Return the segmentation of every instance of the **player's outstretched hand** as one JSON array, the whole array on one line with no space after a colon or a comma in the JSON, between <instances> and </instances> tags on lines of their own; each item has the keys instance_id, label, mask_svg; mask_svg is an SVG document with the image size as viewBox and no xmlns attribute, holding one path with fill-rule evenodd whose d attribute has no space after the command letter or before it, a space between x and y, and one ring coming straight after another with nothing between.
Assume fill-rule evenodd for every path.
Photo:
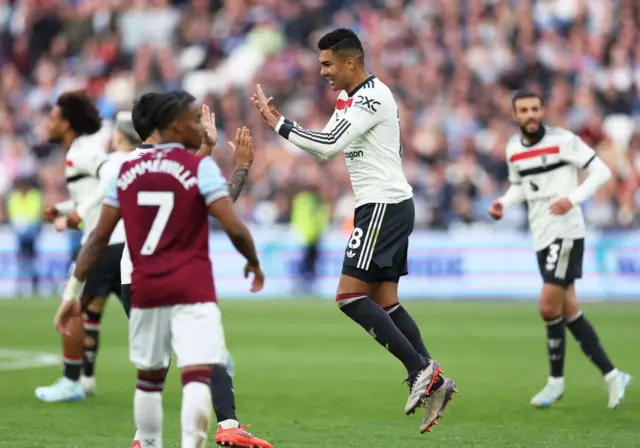
<instances>
[{"instance_id":1,"label":"player's outstretched hand","mask_svg":"<svg viewBox=\"0 0 640 448\"><path fill-rule=\"evenodd\" d=\"M57 210L54 206L46 206L43 211L43 220L46 222L53 222L54 220L59 214Z\"/></svg>"},{"instance_id":2,"label":"player's outstretched hand","mask_svg":"<svg viewBox=\"0 0 640 448\"><path fill-rule=\"evenodd\" d=\"M489 209L489 215L495 220L500 220L503 216L503 212L504 212L502 203L498 202L500 201L495 201L491 206Z\"/></svg>"},{"instance_id":3,"label":"player's outstretched hand","mask_svg":"<svg viewBox=\"0 0 640 448\"><path fill-rule=\"evenodd\" d=\"M259 83L256 86L256 93L250 99L260 114L267 125L273 130L274 130L280 119L281 115L272 103L273 99L272 97L267 98Z\"/></svg>"},{"instance_id":4,"label":"player's outstretched hand","mask_svg":"<svg viewBox=\"0 0 640 448\"><path fill-rule=\"evenodd\" d=\"M562 198L549 205L549 209L552 215L563 215L570 211L573 207L572 202L567 198Z\"/></svg>"},{"instance_id":5,"label":"player's outstretched hand","mask_svg":"<svg viewBox=\"0 0 640 448\"><path fill-rule=\"evenodd\" d=\"M205 131L205 135L203 143L212 147L216 146L218 139L218 137L215 119L215 113L211 112L209 106L203 103L201 110L201 123Z\"/></svg>"},{"instance_id":6,"label":"player's outstretched hand","mask_svg":"<svg viewBox=\"0 0 640 448\"><path fill-rule=\"evenodd\" d=\"M247 263L244 269L245 278L248 278L250 273L254 274L252 282L251 291L253 293L260 291L264 285L265 277L263 272L259 266L255 266Z\"/></svg>"},{"instance_id":7,"label":"player's outstretched hand","mask_svg":"<svg viewBox=\"0 0 640 448\"><path fill-rule=\"evenodd\" d=\"M254 158L254 148L253 139L248 128L245 127L237 129L234 143L228 142L235 154L237 166L249 167L252 165Z\"/></svg>"},{"instance_id":8,"label":"player's outstretched hand","mask_svg":"<svg viewBox=\"0 0 640 448\"><path fill-rule=\"evenodd\" d=\"M54 318L54 324L58 332L64 335L68 335L70 331L68 327L71 320L75 317L79 317L81 314L80 302L73 300L62 300Z\"/></svg>"}]
</instances>

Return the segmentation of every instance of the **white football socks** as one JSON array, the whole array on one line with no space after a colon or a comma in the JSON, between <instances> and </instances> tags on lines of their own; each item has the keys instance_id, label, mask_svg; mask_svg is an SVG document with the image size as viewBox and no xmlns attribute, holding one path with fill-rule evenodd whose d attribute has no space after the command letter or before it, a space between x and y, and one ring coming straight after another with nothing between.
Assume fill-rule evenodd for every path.
<instances>
[{"instance_id":1,"label":"white football socks","mask_svg":"<svg viewBox=\"0 0 640 448\"><path fill-rule=\"evenodd\" d=\"M207 441L207 435L212 415L211 393L209 385L199 382L190 382L183 386L182 408L181 413L182 437L181 448L205 448Z\"/></svg>"},{"instance_id":2,"label":"white football socks","mask_svg":"<svg viewBox=\"0 0 640 448\"><path fill-rule=\"evenodd\" d=\"M134 416L137 429L135 440L140 441L142 448L162 448L163 409L162 404L162 392L148 392L136 389L134 397Z\"/></svg>"}]
</instances>

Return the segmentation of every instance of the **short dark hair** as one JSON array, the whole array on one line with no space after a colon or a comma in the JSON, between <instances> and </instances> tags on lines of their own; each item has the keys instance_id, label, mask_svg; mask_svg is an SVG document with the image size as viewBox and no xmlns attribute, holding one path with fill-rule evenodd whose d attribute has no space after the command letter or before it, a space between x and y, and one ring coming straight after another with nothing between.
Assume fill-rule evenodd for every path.
<instances>
[{"instance_id":1,"label":"short dark hair","mask_svg":"<svg viewBox=\"0 0 640 448\"><path fill-rule=\"evenodd\" d=\"M132 120L134 129L142 141L146 140L153 132L154 128L150 125L149 118L151 113L151 109L155 98L162 95L162 93L152 92L143 95L134 102L134 106L132 110Z\"/></svg>"},{"instance_id":2,"label":"short dark hair","mask_svg":"<svg viewBox=\"0 0 640 448\"><path fill-rule=\"evenodd\" d=\"M150 103L148 122L151 130L155 129L162 130L166 129L175 119L182 115L195 100L194 96L185 91L174 92L161 94L153 98Z\"/></svg>"},{"instance_id":3,"label":"short dark hair","mask_svg":"<svg viewBox=\"0 0 640 448\"><path fill-rule=\"evenodd\" d=\"M79 90L77 91L68 91L61 94L56 103L60 110L61 116L64 120L68 121L72 129L79 135L89 135L98 132L102 126L102 120L98 110L94 103L85 90Z\"/></svg>"},{"instance_id":4,"label":"short dark hair","mask_svg":"<svg viewBox=\"0 0 640 448\"><path fill-rule=\"evenodd\" d=\"M516 102L521 99L534 98L538 98L542 106L543 104L544 106L544 101L540 95L532 91L526 90L521 90L516 93L513 97L511 102L513 110L515 110L516 106Z\"/></svg>"},{"instance_id":5,"label":"short dark hair","mask_svg":"<svg viewBox=\"0 0 640 448\"><path fill-rule=\"evenodd\" d=\"M318 43L318 50L330 50L335 53L347 52L356 54L361 62L364 62L364 56L365 54L363 46L359 38L353 30L345 28L339 28L328 33L321 37Z\"/></svg>"}]
</instances>

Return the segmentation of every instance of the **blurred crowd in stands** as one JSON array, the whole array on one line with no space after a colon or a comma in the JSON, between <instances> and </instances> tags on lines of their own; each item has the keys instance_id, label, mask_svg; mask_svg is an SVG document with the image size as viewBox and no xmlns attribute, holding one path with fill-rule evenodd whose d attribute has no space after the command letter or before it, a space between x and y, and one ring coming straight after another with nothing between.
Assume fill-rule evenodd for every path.
<instances>
[{"instance_id":1,"label":"blurred crowd in stands","mask_svg":"<svg viewBox=\"0 0 640 448\"><path fill-rule=\"evenodd\" d=\"M342 156L322 165L268 130L248 101L258 81L283 114L309 128L322 130L335 105L336 94L320 76L315 43L323 33L337 27L352 27L365 43L368 69L390 86L399 102L406 174L415 189L417 228L460 229L489 226L486 208L506 187L505 143L516 130L510 116L510 99L515 89L526 88L542 93L547 103L547 123L572 129L594 148L615 173L611 181L584 206L589 223L595 228L626 228L636 223L640 198L636 193L640 167L640 4L637 0L61 0L0 0L0 197L6 199L17 180L28 179L41 188L46 205L66 198L62 150L46 142L46 114L62 90L85 89L94 97L105 119L112 118L118 110L130 109L133 98L152 90L186 89L215 110L220 138L214 157L228 175L233 168L233 155L226 142L239 126L248 125L256 138L256 157L247 189L237 204L245 219L257 223L284 223L290 220L292 198L301 190L314 189L331 204L332 221L339 225L353 214L353 196ZM525 228L525 208L511 211L501 227ZM0 206L0 221L6 220L6 205Z\"/></svg>"}]
</instances>

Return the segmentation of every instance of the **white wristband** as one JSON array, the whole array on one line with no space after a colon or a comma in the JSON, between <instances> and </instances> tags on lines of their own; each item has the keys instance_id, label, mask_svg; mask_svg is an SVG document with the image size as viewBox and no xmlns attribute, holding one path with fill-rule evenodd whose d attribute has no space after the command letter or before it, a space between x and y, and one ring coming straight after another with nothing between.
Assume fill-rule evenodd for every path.
<instances>
[{"instance_id":1,"label":"white wristband","mask_svg":"<svg viewBox=\"0 0 640 448\"><path fill-rule=\"evenodd\" d=\"M275 127L274 131L277 133L279 132L280 127L284 124L285 120L285 117L283 116L281 116L278 122Z\"/></svg>"},{"instance_id":2,"label":"white wristband","mask_svg":"<svg viewBox=\"0 0 640 448\"><path fill-rule=\"evenodd\" d=\"M84 285L84 282L79 281L75 276L71 276L68 281L64 290L62 300L65 301L72 301L79 300L81 297Z\"/></svg>"}]
</instances>

